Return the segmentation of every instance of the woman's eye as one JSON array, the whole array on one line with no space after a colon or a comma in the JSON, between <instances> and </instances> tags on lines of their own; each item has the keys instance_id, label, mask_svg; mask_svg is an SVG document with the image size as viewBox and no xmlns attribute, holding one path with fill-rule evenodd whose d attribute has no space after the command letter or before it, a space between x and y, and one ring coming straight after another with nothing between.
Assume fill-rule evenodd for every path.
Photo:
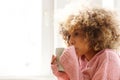
<instances>
[{"instance_id":1,"label":"woman's eye","mask_svg":"<svg viewBox=\"0 0 120 80\"><path fill-rule=\"evenodd\" d=\"M80 33L76 32L75 31L74 36L78 36L79 34Z\"/></svg>"}]
</instances>

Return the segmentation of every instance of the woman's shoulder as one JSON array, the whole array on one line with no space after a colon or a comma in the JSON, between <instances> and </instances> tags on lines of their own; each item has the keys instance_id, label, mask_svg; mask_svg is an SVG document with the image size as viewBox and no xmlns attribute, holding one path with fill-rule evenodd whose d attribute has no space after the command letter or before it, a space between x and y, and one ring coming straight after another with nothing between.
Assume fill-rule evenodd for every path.
<instances>
[{"instance_id":1,"label":"woman's shoulder","mask_svg":"<svg viewBox=\"0 0 120 80\"><path fill-rule=\"evenodd\" d=\"M102 50L97 53L96 54L93 58L93 59L89 61L91 62L98 61L99 62L103 62L103 61L107 62L109 60L115 60L120 62L120 57L117 51L112 49L105 49L103 50Z\"/></svg>"},{"instance_id":2,"label":"woman's shoulder","mask_svg":"<svg viewBox=\"0 0 120 80\"><path fill-rule=\"evenodd\" d=\"M98 59L103 61L104 60L109 61L113 61L120 62L120 54L116 51L118 50L109 49L105 49L103 50L99 52L98 51L97 57Z\"/></svg>"},{"instance_id":3,"label":"woman's shoulder","mask_svg":"<svg viewBox=\"0 0 120 80\"><path fill-rule=\"evenodd\" d=\"M117 50L111 49L105 49L103 50L99 52L98 51L98 55L102 56L103 57L119 57L119 54Z\"/></svg>"}]
</instances>

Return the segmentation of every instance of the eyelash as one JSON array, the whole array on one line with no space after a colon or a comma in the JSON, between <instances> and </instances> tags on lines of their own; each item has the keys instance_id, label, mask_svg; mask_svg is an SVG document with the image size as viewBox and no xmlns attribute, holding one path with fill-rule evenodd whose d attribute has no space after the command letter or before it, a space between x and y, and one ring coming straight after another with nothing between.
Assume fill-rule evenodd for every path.
<instances>
[{"instance_id":1,"label":"eyelash","mask_svg":"<svg viewBox=\"0 0 120 80\"><path fill-rule=\"evenodd\" d=\"M78 31L77 33L76 31L73 35L75 37L79 35ZM67 38L67 40L69 40L71 36L71 35L68 35Z\"/></svg>"},{"instance_id":2,"label":"eyelash","mask_svg":"<svg viewBox=\"0 0 120 80\"><path fill-rule=\"evenodd\" d=\"M80 34L77 32L73 34L75 35L73 36L78 36Z\"/></svg>"}]
</instances>

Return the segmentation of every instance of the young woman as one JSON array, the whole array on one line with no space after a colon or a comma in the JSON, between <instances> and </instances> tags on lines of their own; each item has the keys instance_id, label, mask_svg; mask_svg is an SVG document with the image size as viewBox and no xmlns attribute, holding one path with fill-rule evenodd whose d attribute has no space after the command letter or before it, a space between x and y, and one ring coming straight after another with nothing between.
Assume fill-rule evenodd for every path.
<instances>
[{"instance_id":1,"label":"young woman","mask_svg":"<svg viewBox=\"0 0 120 80\"><path fill-rule=\"evenodd\" d=\"M120 80L120 56L117 54L116 49L116 48L120 46L119 44L120 40L120 31L118 22L117 17L112 12L112 11L104 9L105 8L86 8L82 10L78 10L78 13L76 14L69 15L68 17L64 22L60 23L60 33L62 34L63 38L67 43L68 44L68 48L65 49L60 58L60 62L64 68L64 72L62 72L58 71L58 69L56 61L56 56L53 56L52 59L51 66L53 73L58 79L59 80Z\"/></svg>"}]
</instances>

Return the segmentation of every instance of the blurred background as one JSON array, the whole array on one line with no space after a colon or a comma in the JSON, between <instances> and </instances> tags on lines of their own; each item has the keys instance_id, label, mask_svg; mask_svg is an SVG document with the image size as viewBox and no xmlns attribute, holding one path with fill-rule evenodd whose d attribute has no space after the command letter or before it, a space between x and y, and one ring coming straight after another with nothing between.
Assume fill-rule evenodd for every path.
<instances>
[{"instance_id":1,"label":"blurred background","mask_svg":"<svg viewBox=\"0 0 120 80\"><path fill-rule=\"evenodd\" d=\"M50 65L52 53L53 54L56 47L63 47L65 46L63 41L58 33L58 30L56 26L55 19L55 14L60 10L64 8L66 4L70 3L72 1L81 1L79 0L0 0L0 80L49 80L57 80L54 76L51 71ZM93 4L95 4L100 6L118 10L119 12L120 10L120 0L87 0L85 1L89 1Z\"/></svg>"}]
</instances>

